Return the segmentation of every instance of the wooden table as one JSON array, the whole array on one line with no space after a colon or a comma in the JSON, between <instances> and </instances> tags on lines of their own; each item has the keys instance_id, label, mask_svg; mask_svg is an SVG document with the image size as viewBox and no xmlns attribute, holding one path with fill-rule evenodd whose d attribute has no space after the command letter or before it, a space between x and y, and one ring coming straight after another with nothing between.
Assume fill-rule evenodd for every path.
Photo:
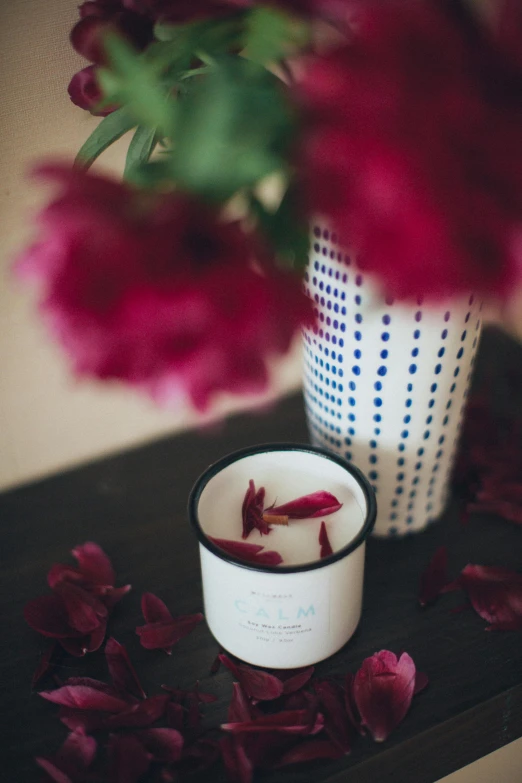
<instances>
[{"instance_id":1,"label":"wooden table","mask_svg":"<svg viewBox=\"0 0 522 783\"><path fill-rule=\"evenodd\" d=\"M228 452L252 444L270 441L307 441L302 399L293 395L266 413L237 416L216 429L174 436L0 495L2 576L0 642L0 678L3 694L0 729L3 748L0 778L11 783L28 783L41 779L32 757L54 753L67 733L56 717L56 708L31 691L31 677L44 643L23 621L22 610L27 600L47 592L46 573L52 562L68 561L70 548L89 539L98 542L112 558L120 584L131 582L134 588L111 617L110 633L126 646L148 692L157 693L161 682L189 686L198 678L203 688L216 694L219 700L207 709L207 721L216 725L225 718L233 678L223 668L213 678L208 673L218 647L203 623L174 649L172 657L142 649L133 628L141 624L140 597L145 590L160 595L176 615L202 610L197 544L187 523L186 502L191 485L206 466ZM430 783L517 738L522 734L522 633L512 632L485 633L485 622L472 611L451 614L451 608L463 602L463 594L448 595L424 612L416 603L419 575L438 545L449 545L451 572L456 575L467 562L521 567L522 561L522 530L499 519L475 519L463 527L453 505L442 520L425 532L400 541L369 541L367 556L366 589L362 623L354 638L342 651L317 668L321 676L356 670L364 658L381 649L410 652L418 667L429 675L430 687L415 699L410 714L385 744L378 745L365 738L358 740L351 754L341 760L259 776L262 781L349 781L353 783ZM495 377L497 402L507 404L501 380L505 368L522 359L519 347L494 332L484 339L480 356L481 370ZM95 677L106 677L103 656L100 652L60 675L81 671ZM224 780L223 769L205 779Z\"/></svg>"}]
</instances>

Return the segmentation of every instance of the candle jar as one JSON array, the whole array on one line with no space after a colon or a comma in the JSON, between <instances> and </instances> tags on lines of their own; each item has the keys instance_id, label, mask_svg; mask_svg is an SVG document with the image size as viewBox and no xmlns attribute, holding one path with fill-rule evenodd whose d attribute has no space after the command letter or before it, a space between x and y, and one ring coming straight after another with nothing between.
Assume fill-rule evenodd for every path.
<instances>
[{"instance_id":1,"label":"candle jar","mask_svg":"<svg viewBox=\"0 0 522 783\"><path fill-rule=\"evenodd\" d=\"M337 652L353 635L361 615L366 537L371 533L376 517L375 497L369 482L359 470L341 458L320 448L293 444L270 444L245 449L227 456L208 468L196 482L189 500L189 518L199 540L205 615L210 631L223 648L248 663L274 668L294 668L313 664ZM283 562L279 565L246 562L221 549L212 539L242 540L242 504L251 479L257 488L265 487L265 508L322 490L333 494L342 506L336 513L315 518L290 520L288 526L273 526L267 536L254 529L245 543L259 545L282 556ZM320 558L319 534L324 520L333 553Z\"/></svg>"}]
</instances>

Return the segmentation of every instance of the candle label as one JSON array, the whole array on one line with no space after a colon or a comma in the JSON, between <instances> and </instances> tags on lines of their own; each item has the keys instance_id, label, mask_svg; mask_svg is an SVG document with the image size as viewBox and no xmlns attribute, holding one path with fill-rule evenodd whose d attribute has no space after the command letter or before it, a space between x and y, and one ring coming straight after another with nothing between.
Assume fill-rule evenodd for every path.
<instances>
[{"instance_id":1,"label":"candle label","mask_svg":"<svg viewBox=\"0 0 522 783\"><path fill-rule=\"evenodd\" d=\"M251 634L254 640L268 644L287 644L303 640L310 634L316 635L329 634L329 607L328 598L329 578L319 581L315 580L314 588L295 591L258 590L251 588L241 595L237 596L237 589L231 589L225 600L229 607L230 618L233 617L242 631Z\"/></svg>"}]
</instances>

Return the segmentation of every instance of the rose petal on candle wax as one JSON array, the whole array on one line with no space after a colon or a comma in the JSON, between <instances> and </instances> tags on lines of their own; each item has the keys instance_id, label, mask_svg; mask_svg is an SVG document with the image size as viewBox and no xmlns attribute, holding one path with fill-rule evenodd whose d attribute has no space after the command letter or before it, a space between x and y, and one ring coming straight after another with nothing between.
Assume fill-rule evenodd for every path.
<instances>
[{"instance_id":1,"label":"rose petal on candle wax","mask_svg":"<svg viewBox=\"0 0 522 783\"><path fill-rule=\"evenodd\" d=\"M105 647L105 655L108 667L114 686L125 693L128 693L139 698L146 698L146 694L143 689L140 683L137 675L131 663L125 647L111 637L108 640Z\"/></svg>"},{"instance_id":2,"label":"rose petal on candle wax","mask_svg":"<svg viewBox=\"0 0 522 783\"><path fill-rule=\"evenodd\" d=\"M258 529L261 535L270 533L270 527L263 519L263 509L265 497L265 488L263 487L256 491L254 481L250 479L248 488L245 494L242 506L242 519L243 525L242 538L246 539L254 529Z\"/></svg>"},{"instance_id":3,"label":"rose petal on candle wax","mask_svg":"<svg viewBox=\"0 0 522 783\"><path fill-rule=\"evenodd\" d=\"M437 549L425 570L421 575L418 599L421 606L425 606L430 603L434 602L438 597L445 586L449 583L448 570L448 552L446 546L442 546Z\"/></svg>"},{"instance_id":4,"label":"rose petal on candle wax","mask_svg":"<svg viewBox=\"0 0 522 783\"><path fill-rule=\"evenodd\" d=\"M232 556L247 562L252 562L267 565L278 565L283 563L283 558L278 552L269 550L264 551L264 546L243 542L239 542L232 540L209 537L208 538L217 546Z\"/></svg>"},{"instance_id":5,"label":"rose petal on candle wax","mask_svg":"<svg viewBox=\"0 0 522 783\"><path fill-rule=\"evenodd\" d=\"M322 521L319 534L320 554L320 558L322 559L329 556L329 555L333 554L333 550L330 544L326 528L326 525L324 521Z\"/></svg>"},{"instance_id":6,"label":"rose petal on candle wax","mask_svg":"<svg viewBox=\"0 0 522 783\"><path fill-rule=\"evenodd\" d=\"M466 593L475 611L484 619L491 624L485 630L522 630L522 575L507 568L467 564L454 584L460 586Z\"/></svg>"},{"instance_id":7,"label":"rose petal on candle wax","mask_svg":"<svg viewBox=\"0 0 522 783\"><path fill-rule=\"evenodd\" d=\"M278 677L261 670L253 668L245 664L237 664L225 654L221 654L219 657L221 661L232 673L237 679L243 688L249 698L261 701L266 701L275 699L282 695L284 689L284 685Z\"/></svg>"},{"instance_id":8,"label":"rose petal on candle wax","mask_svg":"<svg viewBox=\"0 0 522 783\"><path fill-rule=\"evenodd\" d=\"M291 519L299 519L312 518L329 515L340 509L342 505L331 493L324 491L318 491L301 497L282 505L270 507L269 512L275 515L286 515Z\"/></svg>"},{"instance_id":9,"label":"rose petal on candle wax","mask_svg":"<svg viewBox=\"0 0 522 783\"><path fill-rule=\"evenodd\" d=\"M316 734L324 728L324 717L319 713L315 714L315 719L310 721L310 710L289 710L272 714L264 715L249 721L237 722L233 722L221 724L221 728L232 733L253 733L278 732L300 735Z\"/></svg>"},{"instance_id":10,"label":"rose petal on candle wax","mask_svg":"<svg viewBox=\"0 0 522 783\"><path fill-rule=\"evenodd\" d=\"M145 625L136 628L136 632L140 637L140 641L142 646L147 649L163 649L170 654L173 645L189 634L203 618L201 612L193 615L189 615L179 616L169 621L149 623Z\"/></svg>"},{"instance_id":11,"label":"rose petal on candle wax","mask_svg":"<svg viewBox=\"0 0 522 783\"><path fill-rule=\"evenodd\" d=\"M407 653L403 653L399 659L391 651L383 650L364 660L354 679L353 688L354 698L364 726L368 728L374 740L378 742L384 741L398 724L403 720L410 707L414 691L416 670L414 662Z\"/></svg>"}]
</instances>

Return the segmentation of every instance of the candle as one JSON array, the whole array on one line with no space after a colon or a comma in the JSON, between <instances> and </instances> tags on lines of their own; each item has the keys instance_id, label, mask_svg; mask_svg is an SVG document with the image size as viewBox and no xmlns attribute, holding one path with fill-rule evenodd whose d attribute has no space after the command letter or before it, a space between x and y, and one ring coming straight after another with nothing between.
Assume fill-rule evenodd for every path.
<instances>
[{"instance_id":1,"label":"candle","mask_svg":"<svg viewBox=\"0 0 522 783\"><path fill-rule=\"evenodd\" d=\"M353 635L361 613L365 541L373 526L376 512L374 496L367 480L358 470L337 456L313 447L275 444L256 447L227 456L208 469L195 484L189 503L189 515L199 539L206 620L213 634L224 648L248 662L278 668L292 668L317 662L337 651ZM243 543L242 505L250 479L266 490L263 506L269 514L270 505L280 505L317 491L328 491L343 505L334 513L309 519L290 519L287 525L273 525L266 536L254 528L245 541L280 554L284 562L277 566L241 561L215 544L214 538ZM323 560L320 556L319 534L323 520L333 552Z\"/></svg>"}]
</instances>

